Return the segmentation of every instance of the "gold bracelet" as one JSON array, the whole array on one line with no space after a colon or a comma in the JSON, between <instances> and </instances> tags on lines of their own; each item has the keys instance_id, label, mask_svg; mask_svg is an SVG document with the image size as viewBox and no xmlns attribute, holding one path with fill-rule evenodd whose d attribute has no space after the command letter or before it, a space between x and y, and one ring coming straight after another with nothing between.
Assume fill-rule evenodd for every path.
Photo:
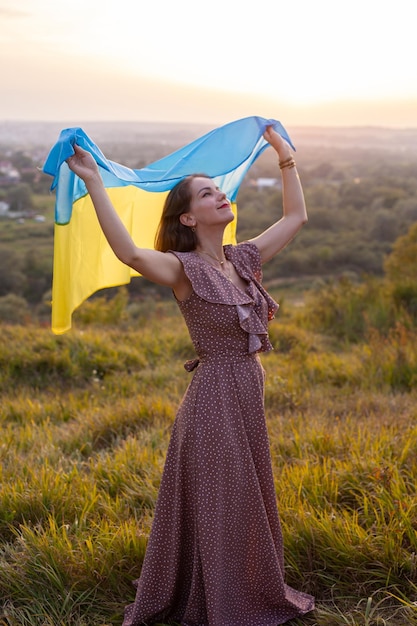
<instances>
[{"instance_id":1,"label":"gold bracelet","mask_svg":"<svg viewBox=\"0 0 417 626\"><path fill-rule=\"evenodd\" d=\"M294 159L289 160L291 161L287 161L282 164L280 164L280 169L282 170L286 168L290 169L296 167L296 163Z\"/></svg>"},{"instance_id":2,"label":"gold bracelet","mask_svg":"<svg viewBox=\"0 0 417 626\"><path fill-rule=\"evenodd\" d=\"M287 165L285 164L288 164L292 162L293 161L293 157L291 155L290 157L286 159L283 161L279 161L279 166L281 169Z\"/></svg>"}]
</instances>

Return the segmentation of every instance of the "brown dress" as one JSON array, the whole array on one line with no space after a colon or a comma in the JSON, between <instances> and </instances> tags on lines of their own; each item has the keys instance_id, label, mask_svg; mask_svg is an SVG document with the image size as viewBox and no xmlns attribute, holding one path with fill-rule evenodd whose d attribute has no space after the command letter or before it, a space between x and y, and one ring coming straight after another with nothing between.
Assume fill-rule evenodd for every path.
<instances>
[{"instance_id":1,"label":"brown dress","mask_svg":"<svg viewBox=\"0 0 417 626\"><path fill-rule=\"evenodd\" d=\"M261 285L260 256L255 244L243 243L236 246L225 246L225 254L248 285L245 292L233 285L222 272L209 264L195 252L175 253L182 263L193 288L191 296L179 304L199 359L186 364L187 369L196 369L179 409L172 432L151 532L134 603L126 607L123 626L136 626L161 622L186 626L276 626L314 609L313 597L288 587L284 582L283 545L271 465L269 443L264 414L264 370L256 353L272 349L267 334L267 324L278 307Z\"/></svg>"}]
</instances>

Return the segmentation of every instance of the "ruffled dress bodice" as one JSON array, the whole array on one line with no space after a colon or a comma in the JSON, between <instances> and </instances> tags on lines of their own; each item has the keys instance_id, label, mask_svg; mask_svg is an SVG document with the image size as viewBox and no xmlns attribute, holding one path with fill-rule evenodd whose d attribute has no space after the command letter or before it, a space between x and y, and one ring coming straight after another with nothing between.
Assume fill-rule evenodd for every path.
<instances>
[{"instance_id":1,"label":"ruffled dress bodice","mask_svg":"<svg viewBox=\"0 0 417 626\"><path fill-rule=\"evenodd\" d=\"M225 256L234 266L238 274L248 284L244 291L232 283L221 270L214 267L195 252L174 252L182 263L186 274L192 284L193 292L187 300L177 302L184 317L195 349L200 360L226 355L250 354L272 350L268 335L268 323L274 316L279 306L261 285L262 273L260 253L254 244L247 242L235 246L229 245L224 248Z\"/></svg>"}]
</instances>

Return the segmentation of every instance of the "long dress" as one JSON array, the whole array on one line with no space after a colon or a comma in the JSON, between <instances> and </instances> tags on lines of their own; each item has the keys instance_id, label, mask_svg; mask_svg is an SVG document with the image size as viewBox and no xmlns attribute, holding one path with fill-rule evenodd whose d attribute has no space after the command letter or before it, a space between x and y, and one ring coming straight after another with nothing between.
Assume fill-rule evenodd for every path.
<instances>
[{"instance_id":1,"label":"long dress","mask_svg":"<svg viewBox=\"0 0 417 626\"><path fill-rule=\"evenodd\" d=\"M257 353L271 349L266 326L279 307L261 285L261 265L259 252L254 244L248 242L224 247L225 255L248 286L243 292L195 252L175 253L182 263L193 289L191 296L178 304L187 325L198 359L186 363L186 369L195 371L180 406L174 423L147 549L140 577L135 583L137 590L135 602L126 607L123 626L164 623L186 626L276 626L314 609L314 597L293 589L284 583L283 543L272 472L269 441L264 414L264 371Z\"/></svg>"}]
</instances>

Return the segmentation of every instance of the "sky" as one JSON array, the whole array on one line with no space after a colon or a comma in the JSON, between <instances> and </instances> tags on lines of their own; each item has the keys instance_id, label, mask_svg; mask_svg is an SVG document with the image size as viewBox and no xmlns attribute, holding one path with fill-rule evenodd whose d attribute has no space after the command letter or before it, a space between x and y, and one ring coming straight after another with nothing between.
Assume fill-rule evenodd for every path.
<instances>
[{"instance_id":1,"label":"sky","mask_svg":"<svg viewBox=\"0 0 417 626\"><path fill-rule=\"evenodd\" d=\"M183 0L0 0L0 121L62 121L76 126L85 121L159 121L219 124L250 115L278 119L286 125L417 127L417 80L414 0L268 0L210 0L204 3Z\"/></svg>"}]
</instances>

